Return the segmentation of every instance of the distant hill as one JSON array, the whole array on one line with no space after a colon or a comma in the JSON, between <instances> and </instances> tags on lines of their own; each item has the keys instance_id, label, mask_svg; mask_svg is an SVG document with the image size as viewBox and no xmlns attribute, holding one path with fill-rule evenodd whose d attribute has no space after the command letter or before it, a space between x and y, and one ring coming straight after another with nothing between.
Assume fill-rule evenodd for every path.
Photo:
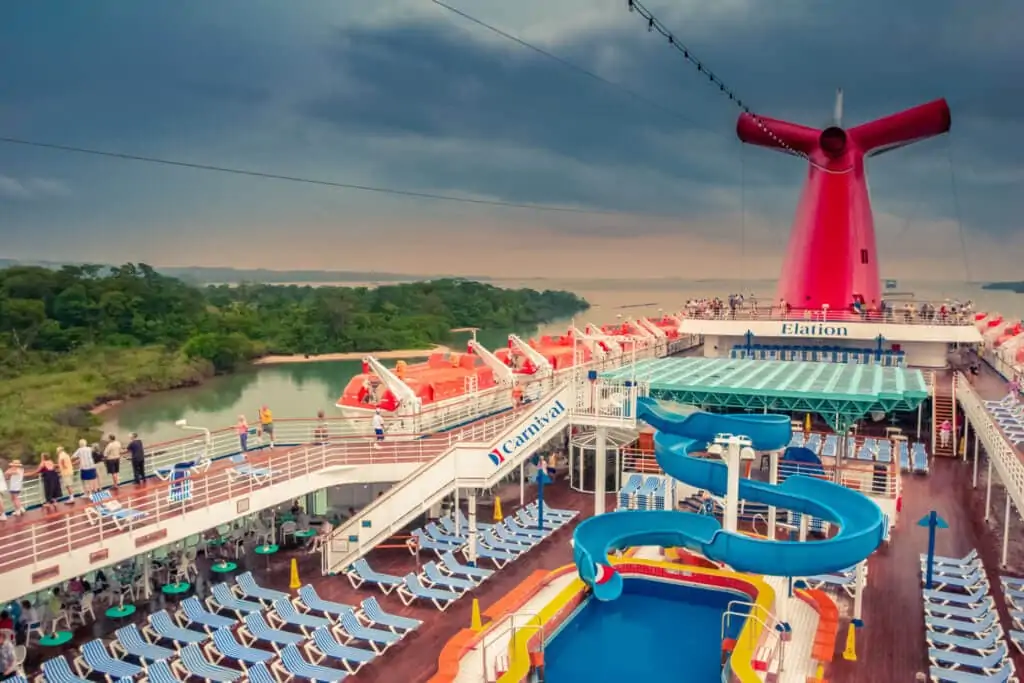
<instances>
[{"instance_id":1,"label":"distant hill","mask_svg":"<svg viewBox=\"0 0 1024 683\"><path fill-rule=\"evenodd\" d=\"M999 282L990 282L983 285L982 289L988 290L1007 291L1011 291L1017 293L1024 293L1024 282L1020 281L1001 281Z\"/></svg>"},{"instance_id":2,"label":"distant hill","mask_svg":"<svg viewBox=\"0 0 1024 683\"><path fill-rule=\"evenodd\" d=\"M298 283L395 283L420 281L449 275L427 276L367 271L295 270L239 269L228 267L153 267L160 273L198 284L253 282L271 284ZM0 269L21 265L31 265L54 269L60 268L66 265L84 265L80 262L65 262L0 259ZM490 279L486 277L472 277L467 279L486 281Z\"/></svg>"}]
</instances>

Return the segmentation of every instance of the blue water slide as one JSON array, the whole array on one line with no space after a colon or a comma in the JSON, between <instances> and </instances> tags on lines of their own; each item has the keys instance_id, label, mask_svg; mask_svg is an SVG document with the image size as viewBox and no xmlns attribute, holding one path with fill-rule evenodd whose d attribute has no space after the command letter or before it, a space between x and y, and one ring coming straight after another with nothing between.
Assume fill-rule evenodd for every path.
<instances>
[{"instance_id":1,"label":"blue water slide","mask_svg":"<svg viewBox=\"0 0 1024 683\"><path fill-rule=\"evenodd\" d=\"M648 545L689 548L740 571L772 576L802 577L843 570L868 557L883 541L885 520L879 506L861 493L818 478L795 475L778 485L740 479L740 498L810 515L834 523L841 530L832 538L816 541L776 541L723 531L720 522L712 516L673 511L620 511L600 515L581 522L574 532L574 558L581 578L592 587L599 600L615 600L622 592L622 577L606 562L609 551ZM779 415L719 415L701 412L684 415L665 409L651 399L639 399L637 416L658 430L654 440L656 459L665 472L678 480L720 496L727 492L727 466L717 459L692 457L690 451L702 451L720 434L748 436L755 450L780 450L787 446L791 437L790 417Z\"/></svg>"}]
</instances>

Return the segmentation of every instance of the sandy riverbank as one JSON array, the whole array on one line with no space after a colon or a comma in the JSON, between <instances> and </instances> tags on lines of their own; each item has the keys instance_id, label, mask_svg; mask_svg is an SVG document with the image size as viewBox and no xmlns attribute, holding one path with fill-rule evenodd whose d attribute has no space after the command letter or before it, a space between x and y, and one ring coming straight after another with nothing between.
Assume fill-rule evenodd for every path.
<instances>
[{"instance_id":1,"label":"sandy riverbank","mask_svg":"<svg viewBox=\"0 0 1024 683\"><path fill-rule=\"evenodd\" d=\"M301 363L306 363L326 361L360 361L367 355L371 355L379 360L388 360L422 358L428 357L433 353L447 351L448 347L438 346L431 349L415 349L367 352L334 353L315 355L271 355L255 360L252 364L263 365Z\"/></svg>"}]
</instances>

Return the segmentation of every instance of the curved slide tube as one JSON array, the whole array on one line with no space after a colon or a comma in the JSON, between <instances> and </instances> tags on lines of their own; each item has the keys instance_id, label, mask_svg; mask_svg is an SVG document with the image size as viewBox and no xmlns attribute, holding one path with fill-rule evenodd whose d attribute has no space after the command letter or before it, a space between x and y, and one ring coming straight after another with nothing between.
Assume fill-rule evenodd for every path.
<instances>
[{"instance_id":1,"label":"curved slide tube","mask_svg":"<svg viewBox=\"0 0 1024 683\"><path fill-rule=\"evenodd\" d=\"M622 577L607 563L608 552L635 546L653 545L666 547L679 546L698 551L710 559L726 563L737 571L773 576L800 577L842 570L868 557L883 541L885 519L878 505L859 492L817 478L795 475L778 485L740 479L740 498L821 518L840 526L839 534L827 540L805 542L768 540L724 531L718 520L711 516L675 511L624 511L608 513L582 521L574 532L574 558L581 577L601 600L615 600L622 592ZM637 416L658 430L654 440L656 459L667 474L688 484L722 496L727 490L727 465L717 460L692 457L689 451L701 451L720 434L734 434L749 437L755 450L778 450L786 447L791 437L790 417L777 415L721 415L699 412L684 416L662 408L651 399L639 399Z\"/></svg>"}]
</instances>

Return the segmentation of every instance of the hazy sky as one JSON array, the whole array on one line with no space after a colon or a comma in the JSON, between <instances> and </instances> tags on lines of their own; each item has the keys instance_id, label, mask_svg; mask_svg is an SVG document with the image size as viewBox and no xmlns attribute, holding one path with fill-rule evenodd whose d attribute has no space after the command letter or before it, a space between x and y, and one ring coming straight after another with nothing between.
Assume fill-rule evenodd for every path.
<instances>
[{"instance_id":1,"label":"hazy sky","mask_svg":"<svg viewBox=\"0 0 1024 683\"><path fill-rule=\"evenodd\" d=\"M617 0L450 0L454 6L625 86L659 107L581 75L423 0L178 0L170 3L109 0L4 0L0 13L0 135L397 189L621 212L591 215L482 207L249 178L0 144L0 256L113 261L142 260L159 265L232 265L238 267L322 268L495 275L766 277L776 275L805 166L797 159L740 145L735 136L737 109ZM647 5L759 113L818 126L829 123L835 87L846 90L846 123L851 124L945 96L953 111L953 134L875 158L869 165L883 276L988 279L1021 275L1014 265L1024 251L1020 217L1024 212L1024 91L1022 87L1024 4L926 0L841 2L649 0ZM968 265L960 245L959 221L964 225Z\"/></svg>"}]
</instances>

